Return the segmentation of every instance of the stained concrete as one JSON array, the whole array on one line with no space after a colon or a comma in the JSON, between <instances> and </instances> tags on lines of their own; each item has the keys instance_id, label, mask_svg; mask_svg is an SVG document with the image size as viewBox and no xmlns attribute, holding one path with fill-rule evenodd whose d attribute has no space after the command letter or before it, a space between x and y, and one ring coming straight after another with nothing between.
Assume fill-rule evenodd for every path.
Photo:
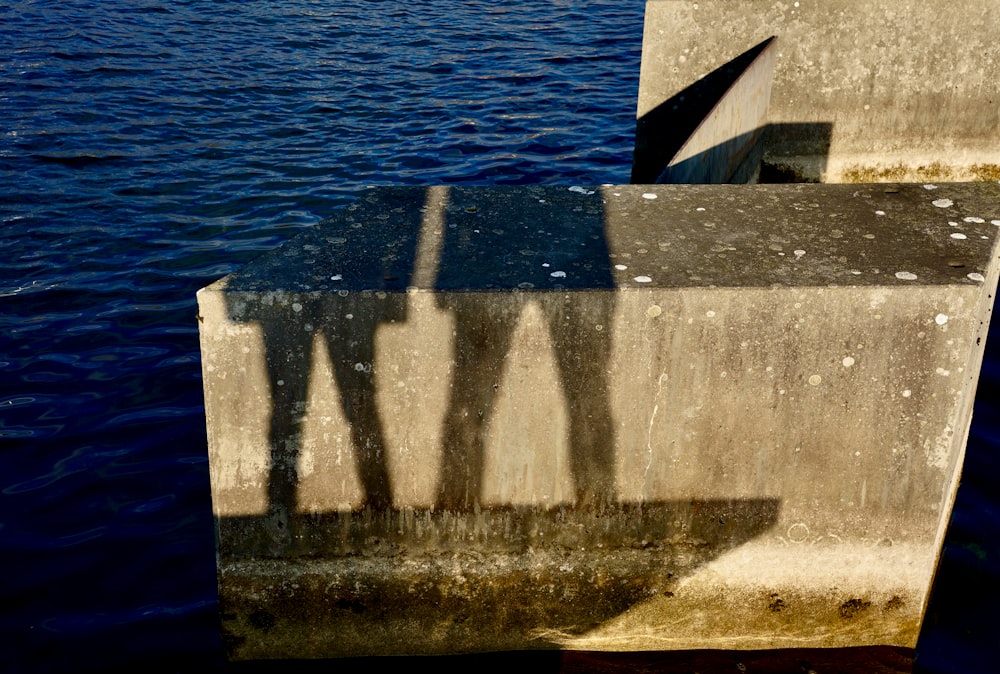
<instances>
[{"instance_id":1,"label":"stained concrete","mask_svg":"<svg viewBox=\"0 0 1000 674\"><path fill-rule=\"evenodd\" d=\"M516 648L623 650L914 645L960 471L997 274L1000 186L992 184L892 185L660 186L374 189L315 228L198 293L223 624L232 658L459 652Z\"/></svg>"},{"instance_id":2,"label":"stained concrete","mask_svg":"<svg viewBox=\"0 0 1000 674\"><path fill-rule=\"evenodd\" d=\"M974 0L957 5L946 0L886 0L875 4L858 0L753 0L737 3L720 0L648 0L646 10L637 118L661 118L672 111L659 108L678 104L675 95L768 37L777 36L775 75L768 116L765 162L787 180L832 182L943 181L1000 181L1000 25L994 0Z\"/></svg>"}]
</instances>

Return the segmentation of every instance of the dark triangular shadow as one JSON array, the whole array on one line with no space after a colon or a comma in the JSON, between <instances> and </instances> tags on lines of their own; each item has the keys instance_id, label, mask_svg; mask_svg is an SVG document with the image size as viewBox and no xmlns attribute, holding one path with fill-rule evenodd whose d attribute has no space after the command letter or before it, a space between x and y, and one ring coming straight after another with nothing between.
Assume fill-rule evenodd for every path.
<instances>
[{"instance_id":1,"label":"dark triangular shadow","mask_svg":"<svg viewBox=\"0 0 1000 674\"><path fill-rule=\"evenodd\" d=\"M631 183L636 184L646 184L662 182L659 178L671 161L743 74L749 69L775 38L771 37L715 70L672 97L638 119L637 124Z\"/></svg>"}]
</instances>

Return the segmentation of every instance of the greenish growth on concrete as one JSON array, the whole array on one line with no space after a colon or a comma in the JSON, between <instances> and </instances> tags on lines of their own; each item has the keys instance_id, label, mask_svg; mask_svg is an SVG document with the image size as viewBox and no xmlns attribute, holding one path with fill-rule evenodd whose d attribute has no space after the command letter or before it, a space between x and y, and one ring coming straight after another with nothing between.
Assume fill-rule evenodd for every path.
<instances>
[{"instance_id":1,"label":"greenish growth on concrete","mask_svg":"<svg viewBox=\"0 0 1000 674\"><path fill-rule=\"evenodd\" d=\"M637 115L641 132L644 119L662 118L672 111L661 109L694 84L768 37L777 36L775 74L767 120L764 166L795 167L789 174L810 182L931 181L994 180L1000 160L1000 27L993 0L974 0L957 6L946 0L888 0L874 4L857 0L802 0L798 2L698 0L651 0L647 1Z\"/></svg>"},{"instance_id":2,"label":"greenish growth on concrete","mask_svg":"<svg viewBox=\"0 0 1000 674\"><path fill-rule=\"evenodd\" d=\"M233 658L450 652L520 648L619 650L914 645L955 492L996 281L1000 185L889 185L660 186L374 189L315 228L198 293L214 510L218 522L221 606Z\"/></svg>"}]
</instances>

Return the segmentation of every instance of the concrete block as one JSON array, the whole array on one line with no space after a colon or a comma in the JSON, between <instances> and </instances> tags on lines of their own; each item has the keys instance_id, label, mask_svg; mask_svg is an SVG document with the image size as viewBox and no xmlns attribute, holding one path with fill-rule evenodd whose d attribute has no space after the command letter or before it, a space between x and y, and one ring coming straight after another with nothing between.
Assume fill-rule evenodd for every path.
<instances>
[{"instance_id":1,"label":"concrete block","mask_svg":"<svg viewBox=\"0 0 1000 674\"><path fill-rule=\"evenodd\" d=\"M328 220L198 293L213 499L218 534L220 601L231 658L256 658L432 653L541 648L589 650L742 649L915 644L958 480L997 276L1000 186L994 184L375 188Z\"/></svg>"},{"instance_id":2,"label":"concrete block","mask_svg":"<svg viewBox=\"0 0 1000 674\"><path fill-rule=\"evenodd\" d=\"M971 0L958 6L945 0L887 0L876 5L858 0L803 0L797 2L698 0L647 0L637 115L641 121L678 93L768 37L777 35L775 72L768 117L765 161L801 181L841 182L999 180L1000 176L1000 28L994 0Z\"/></svg>"}]
</instances>

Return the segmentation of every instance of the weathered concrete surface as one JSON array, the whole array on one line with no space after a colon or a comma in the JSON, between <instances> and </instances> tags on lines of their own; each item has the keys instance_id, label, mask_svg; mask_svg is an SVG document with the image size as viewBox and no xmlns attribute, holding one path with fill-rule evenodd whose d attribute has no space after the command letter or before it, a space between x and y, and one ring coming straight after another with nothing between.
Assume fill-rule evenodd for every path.
<instances>
[{"instance_id":1,"label":"weathered concrete surface","mask_svg":"<svg viewBox=\"0 0 1000 674\"><path fill-rule=\"evenodd\" d=\"M775 45L772 37L749 52L749 63L699 122L697 127L670 159L665 168L655 181L646 181L664 184L679 184L756 183L762 158L763 138L773 76ZM668 132L676 132L676 125L664 120ZM649 135L637 132L637 141ZM643 182L634 176L632 182Z\"/></svg>"},{"instance_id":2,"label":"weathered concrete surface","mask_svg":"<svg viewBox=\"0 0 1000 674\"><path fill-rule=\"evenodd\" d=\"M946 0L889 0L875 4L858 0L753 0L737 3L720 0L651 0L647 1L637 116L641 119L677 93L771 35L778 36L775 77L770 104L766 161L798 180L834 182L999 180L1000 176L1000 25L994 0L973 0L957 5Z\"/></svg>"},{"instance_id":3,"label":"weathered concrete surface","mask_svg":"<svg viewBox=\"0 0 1000 674\"><path fill-rule=\"evenodd\" d=\"M214 508L218 520L221 604L232 658L301 657L556 647L612 650L914 645L958 479L997 275L1000 186L992 184L373 189L325 223L198 293Z\"/></svg>"}]
</instances>

